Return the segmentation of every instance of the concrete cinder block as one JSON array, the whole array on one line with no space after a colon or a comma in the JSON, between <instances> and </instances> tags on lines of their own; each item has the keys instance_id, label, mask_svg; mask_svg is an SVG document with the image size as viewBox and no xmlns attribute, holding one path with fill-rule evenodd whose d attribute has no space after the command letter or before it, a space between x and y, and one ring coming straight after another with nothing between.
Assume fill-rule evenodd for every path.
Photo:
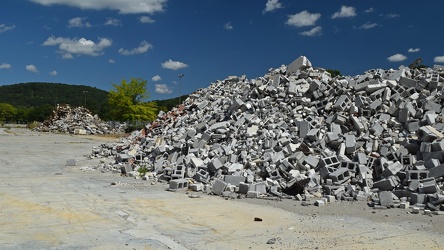
<instances>
[{"instance_id":1,"label":"concrete cinder block","mask_svg":"<svg viewBox=\"0 0 444 250\"><path fill-rule=\"evenodd\" d=\"M379 201L381 206L389 207L390 206L394 205L393 199L393 195L392 192L388 191L383 191L378 193L379 195Z\"/></svg>"},{"instance_id":2,"label":"concrete cinder block","mask_svg":"<svg viewBox=\"0 0 444 250\"><path fill-rule=\"evenodd\" d=\"M169 190L173 190L184 189L188 188L188 185L189 183L187 179L174 179L176 180L171 180L169 184Z\"/></svg>"},{"instance_id":3,"label":"concrete cinder block","mask_svg":"<svg viewBox=\"0 0 444 250\"><path fill-rule=\"evenodd\" d=\"M394 189L399 183L398 182L394 176L391 176L375 182L373 184L374 189L375 188L377 188L382 191L390 191Z\"/></svg>"},{"instance_id":4,"label":"concrete cinder block","mask_svg":"<svg viewBox=\"0 0 444 250\"><path fill-rule=\"evenodd\" d=\"M68 159L66 162L66 166L76 166L76 160L74 159Z\"/></svg>"},{"instance_id":5,"label":"concrete cinder block","mask_svg":"<svg viewBox=\"0 0 444 250\"><path fill-rule=\"evenodd\" d=\"M239 186L241 182L245 182L246 180L247 179L243 176L226 175L224 177L224 182L228 184L234 185L235 186Z\"/></svg>"},{"instance_id":6,"label":"concrete cinder block","mask_svg":"<svg viewBox=\"0 0 444 250\"><path fill-rule=\"evenodd\" d=\"M423 186L422 187L422 192L426 194L432 194L437 193L439 189L436 183L436 181L434 177L430 177L430 178L423 179L422 182Z\"/></svg>"},{"instance_id":7,"label":"concrete cinder block","mask_svg":"<svg viewBox=\"0 0 444 250\"><path fill-rule=\"evenodd\" d=\"M249 198L258 198L260 197L260 193L256 191L248 191L246 197Z\"/></svg>"},{"instance_id":8,"label":"concrete cinder block","mask_svg":"<svg viewBox=\"0 0 444 250\"><path fill-rule=\"evenodd\" d=\"M345 150L347 154L353 154L356 149L356 139L354 135L352 134L346 134L348 135L344 135L345 141L345 145L346 149Z\"/></svg>"},{"instance_id":9,"label":"concrete cinder block","mask_svg":"<svg viewBox=\"0 0 444 250\"><path fill-rule=\"evenodd\" d=\"M411 192L410 201L410 205L421 204L425 204L426 202L426 196L427 198L426 194L412 193Z\"/></svg>"},{"instance_id":10,"label":"concrete cinder block","mask_svg":"<svg viewBox=\"0 0 444 250\"><path fill-rule=\"evenodd\" d=\"M247 194L248 191L251 191L249 190L250 188L250 184L242 182L240 182L239 185L239 193L243 194Z\"/></svg>"},{"instance_id":11,"label":"concrete cinder block","mask_svg":"<svg viewBox=\"0 0 444 250\"><path fill-rule=\"evenodd\" d=\"M331 173L327 176L335 183L343 183L351 178L351 175L348 169L346 168L340 168L338 169L332 173Z\"/></svg>"},{"instance_id":12,"label":"concrete cinder block","mask_svg":"<svg viewBox=\"0 0 444 250\"><path fill-rule=\"evenodd\" d=\"M224 190L225 192L225 189L227 185L228 184L219 179L216 179L213 184L211 188L212 192L217 195L221 195Z\"/></svg>"},{"instance_id":13,"label":"concrete cinder block","mask_svg":"<svg viewBox=\"0 0 444 250\"><path fill-rule=\"evenodd\" d=\"M444 164L440 164L439 166L429 169L428 170L428 176L437 178L439 177L443 177L444 175ZM425 178L427 178L426 176Z\"/></svg>"}]
</instances>

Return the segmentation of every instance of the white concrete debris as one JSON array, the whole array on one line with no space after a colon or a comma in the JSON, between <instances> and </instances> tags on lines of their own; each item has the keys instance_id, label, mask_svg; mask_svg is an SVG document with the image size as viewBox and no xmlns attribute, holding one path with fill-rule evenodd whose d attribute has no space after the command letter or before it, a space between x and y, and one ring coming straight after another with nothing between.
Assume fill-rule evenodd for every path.
<instances>
[{"instance_id":1,"label":"white concrete debris","mask_svg":"<svg viewBox=\"0 0 444 250\"><path fill-rule=\"evenodd\" d=\"M41 132L66 133L83 135L90 134L106 134L123 133L125 132L125 128L124 124L118 123L113 124L102 121L97 115L93 115L88 109L81 107L72 108L68 105L57 105L56 111L55 109L51 118L45 121L33 129L33 130Z\"/></svg>"},{"instance_id":2,"label":"white concrete debris","mask_svg":"<svg viewBox=\"0 0 444 250\"><path fill-rule=\"evenodd\" d=\"M180 182L201 183L203 191L226 196L230 193L236 193L242 196L259 198L273 196L303 200L311 195L324 198L316 200L316 204L320 206L336 200L366 200L375 208L392 207L429 209L433 211L444 210L443 178L444 174L444 108L444 67L414 69L403 67L388 70L378 69L370 70L361 75L333 77L323 68L314 68L306 57L300 57L289 65L270 70L265 76L250 80L244 76L227 78L189 95L183 104L167 113L160 113L157 119L141 131L134 132L130 137L121 139L119 143L108 143L93 149L92 157L112 157L116 160L114 164L103 164L97 168L119 171L133 176L155 173L158 180L175 181L170 184L172 189L178 188Z\"/></svg>"}]
</instances>

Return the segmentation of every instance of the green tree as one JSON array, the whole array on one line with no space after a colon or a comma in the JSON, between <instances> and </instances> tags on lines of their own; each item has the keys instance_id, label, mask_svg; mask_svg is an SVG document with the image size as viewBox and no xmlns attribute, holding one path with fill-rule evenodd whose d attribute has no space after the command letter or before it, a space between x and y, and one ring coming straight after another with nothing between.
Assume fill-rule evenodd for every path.
<instances>
[{"instance_id":1,"label":"green tree","mask_svg":"<svg viewBox=\"0 0 444 250\"><path fill-rule=\"evenodd\" d=\"M17 110L13 105L6 103L0 103L0 121L5 122L9 122L13 121L16 114Z\"/></svg>"},{"instance_id":2,"label":"green tree","mask_svg":"<svg viewBox=\"0 0 444 250\"><path fill-rule=\"evenodd\" d=\"M326 71L330 73L332 78L336 77L337 76L341 76L341 74L339 70L327 69Z\"/></svg>"},{"instance_id":3,"label":"green tree","mask_svg":"<svg viewBox=\"0 0 444 250\"><path fill-rule=\"evenodd\" d=\"M156 102L145 102L149 98L149 94L146 90L147 81L140 78L130 78L130 81L122 80L121 84L112 84L114 89L109 92L108 97L108 101L110 108L110 115L112 119L120 121L153 121L157 116L157 106Z\"/></svg>"},{"instance_id":4,"label":"green tree","mask_svg":"<svg viewBox=\"0 0 444 250\"><path fill-rule=\"evenodd\" d=\"M54 106L47 104L43 104L43 105L36 107L33 108L29 111L28 116L28 122L35 121L43 122L48 119L53 115Z\"/></svg>"}]
</instances>

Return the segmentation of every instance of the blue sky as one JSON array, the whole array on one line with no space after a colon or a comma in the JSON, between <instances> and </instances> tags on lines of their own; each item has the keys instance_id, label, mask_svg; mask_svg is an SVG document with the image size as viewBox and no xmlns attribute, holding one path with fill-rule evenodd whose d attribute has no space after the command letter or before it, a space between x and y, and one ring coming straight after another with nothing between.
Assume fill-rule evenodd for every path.
<instances>
[{"instance_id":1,"label":"blue sky","mask_svg":"<svg viewBox=\"0 0 444 250\"><path fill-rule=\"evenodd\" d=\"M343 75L358 75L369 69L380 68L387 69L409 64L420 56L424 65L444 64L444 36L442 32L444 1L400 1L378 0L369 1L293 0L1 0L0 8L0 85L28 82L51 82L93 86L105 90L112 90L112 84L131 77L142 78L148 81L148 91L152 100L173 98L208 86L213 82L231 75L245 75L250 79L262 76L270 69L289 64L301 55L305 55L315 67L340 70ZM182 79L177 76L184 73Z\"/></svg>"}]
</instances>

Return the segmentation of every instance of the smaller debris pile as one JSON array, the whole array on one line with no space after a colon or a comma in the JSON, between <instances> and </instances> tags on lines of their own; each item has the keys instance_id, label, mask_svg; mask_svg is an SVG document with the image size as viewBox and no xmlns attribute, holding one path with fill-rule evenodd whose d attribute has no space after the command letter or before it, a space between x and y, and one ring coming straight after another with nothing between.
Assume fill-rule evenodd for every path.
<instances>
[{"instance_id":1,"label":"smaller debris pile","mask_svg":"<svg viewBox=\"0 0 444 250\"><path fill-rule=\"evenodd\" d=\"M122 124L114 124L103 122L97 115L92 115L88 109L82 107L72 108L68 105L58 106L56 110L53 111L53 115L50 119L45 121L41 124L33 129L34 131L45 132L59 133L82 134L106 134L123 133L125 128Z\"/></svg>"}]
</instances>

